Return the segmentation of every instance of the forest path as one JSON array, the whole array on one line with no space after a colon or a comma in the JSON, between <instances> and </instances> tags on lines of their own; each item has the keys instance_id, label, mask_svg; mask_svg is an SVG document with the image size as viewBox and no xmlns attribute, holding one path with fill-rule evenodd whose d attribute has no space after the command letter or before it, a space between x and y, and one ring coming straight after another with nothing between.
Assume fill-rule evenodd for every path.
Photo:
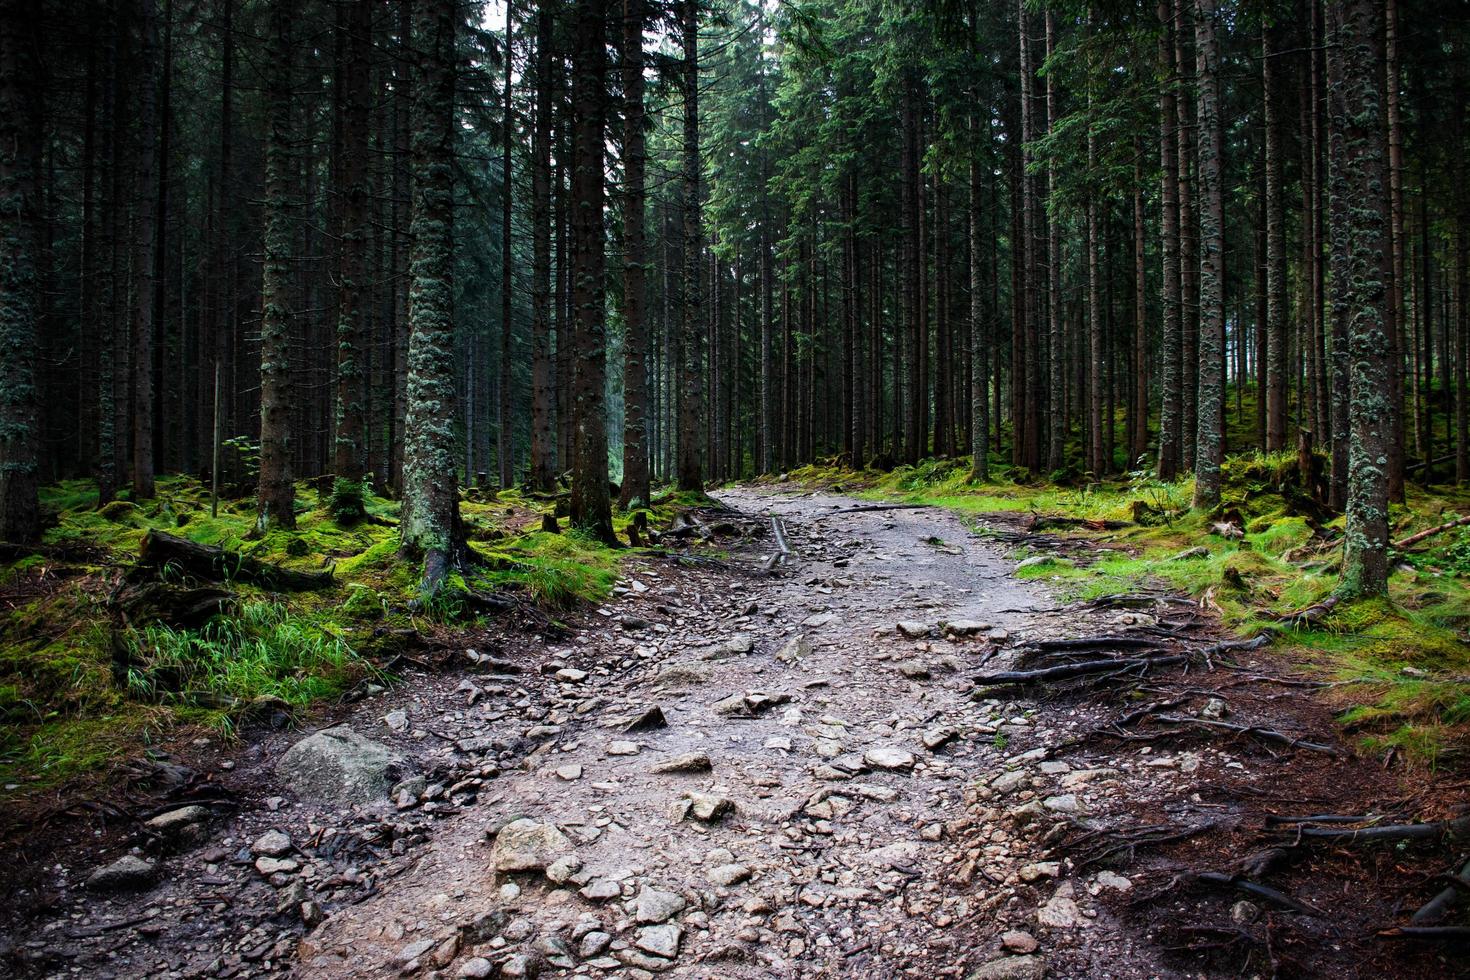
<instances>
[{"instance_id":1,"label":"forest path","mask_svg":"<svg viewBox=\"0 0 1470 980\"><path fill-rule=\"evenodd\" d=\"M1270 813L1367 813L1401 790L1373 761L1317 752L1191 723L1211 716L1337 745L1330 708L1297 694L1273 650L1212 653L1214 621L1191 602L1155 592L1116 602L1061 603L1042 582L1018 579L1008 542L1089 561L1110 544L1035 534L1021 514L969 520L939 508L903 509L787 486L724 490L725 511L699 511L695 533L717 550L684 551L677 532L663 538L664 552L631 556L613 597L542 640L504 624L400 664L401 685L369 695L334 719L400 756L391 801L379 789L356 807L288 790L280 761L307 734L282 730L216 755L174 756L205 773L208 798L175 820L187 795L139 810L168 824L145 833L130 824L95 836L85 825L33 866L43 885L13 894L35 921L15 929L10 954L35 977L73 970L118 977L238 977L284 972L310 978L420 977L957 978L1233 976L1280 957L1306 976L1446 975L1441 960L1374 941L1397 893L1429 874L1386 849L1374 862L1306 860L1271 878L1315 910L1289 916L1242 899L1228 875L1241 856L1271 842ZM1036 660L1039 641L1087 637L1125 660L1140 643L1165 648L1173 666L1119 670L1105 684L973 692L975 674ZM130 846L154 863L143 888L104 895L80 889L80 879ZM773 516L793 553L769 575ZM1168 946L1196 950L1191 959L1166 959ZM1210 886L1191 875L1227 871Z\"/></svg>"},{"instance_id":2,"label":"forest path","mask_svg":"<svg viewBox=\"0 0 1470 980\"><path fill-rule=\"evenodd\" d=\"M1095 926L1083 884L1059 884L1024 838L976 822L972 785L997 771L1048 729L1030 703L976 702L968 696L975 667L1021 638L1075 631L1078 615L1054 610L1044 590L1011 577L1015 563L950 513L935 509L865 510L872 505L836 495L737 489L719 497L746 515L772 514L781 520L794 553L775 577L631 570L635 590L606 612L636 631L585 631L550 657L590 673L549 694L557 735L496 781L491 803L438 830L417 862L361 904L336 912L302 949L303 972L315 976L379 976L395 958L445 967L446 975L474 975L520 952L543 961L543 975L637 975L643 969L684 977L966 976L986 963L993 976L1039 975L1046 955L1005 956L998 936L1010 927L1009 946L1026 953L1037 943L1073 948L1076 963L1112 963L1090 975L1141 975L1149 971L1125 935ZM485 832L518 815L557 826L571 838L580 867L561 889L537 875L491 876ZM673 812L689 792L707 806L729 799L734 813L709 823ZM689 753L706 753L713 772L660 775L656 764ZM669 727L622 735L619 723L657 704ZM1037 908L1061 889L1049 938L1033 924ZM489 904L497 909L479 930L462 928ZM638 660L630 669L607 669L631 647ZM966 635L946 638L939 623L961 623ZM431 718L448 707L425 704Z\"/></svg>"}]
</instances>

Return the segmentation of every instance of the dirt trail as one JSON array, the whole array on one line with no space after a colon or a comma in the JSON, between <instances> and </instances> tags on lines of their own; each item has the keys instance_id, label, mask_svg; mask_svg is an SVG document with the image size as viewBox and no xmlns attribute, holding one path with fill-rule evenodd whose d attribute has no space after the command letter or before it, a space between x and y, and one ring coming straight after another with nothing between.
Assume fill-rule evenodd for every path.
<instances>
[{"instance_id":1,"label":"dirt trail","mask_svg":"<svg viewBox=\"0 0 1470 980\"><path fill-rule=\"evenodd\" d=\"M1006 666L1024 641L1118 631L1118 612L1060 608L1043 587L1013 578L1016 561L944 510L870 510L848 497L737 489L720 495L740 516L728 563L633 561L617 596L568 637L546 644L513 638L470 672L426 674L356 707L345 722L406 757L397 803L324 810L273 785L275 761L302 733L282 733L257 744L217 780L238 794L239 813L214 812L204 840L187 839L162 858L163 881L143 893L91 898L77 888L88 867L59 868L49 885L50 917L33 934L12 936L12 959L34 975L243 976L280 970L311 977L459 976L892 977L1188 976L1144 936L1138 918L1116 919L1136 886L1128 876L1066 856L1059 843L1158 821L1242 821L1240 806L1202 801L1195 784L1220 772L1269 788L1282 770L1245 764L1231 746L1179 753L1107 744L1062 760L1062 749L1098 724L1102 709L1077 703L971 698L975 672ZM772 577L762 574L767 513L781 519L794 554ZM1331 975L1382 975L1339 945ZM627 727L655 705L666 724ZM533 870L495 873L496 861Z\"/></svg>"}]
</instances>

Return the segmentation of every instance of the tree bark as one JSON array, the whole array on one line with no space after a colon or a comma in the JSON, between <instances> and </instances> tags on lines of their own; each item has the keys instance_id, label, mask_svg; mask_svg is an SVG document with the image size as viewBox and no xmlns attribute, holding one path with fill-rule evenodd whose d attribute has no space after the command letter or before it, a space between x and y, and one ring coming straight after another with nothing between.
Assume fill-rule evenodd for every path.
<instances>
[{"instance_id":1,"label":"tree bark","mask_svg":"<svg viewBox=\"0 0 1470 980\"><path fill-rule=\"evenodd\" d=\"M271 525L294 528L294 488L292 467L291 426L292 403L291 348L295 329L292 294L293 223L291 218L292 150L292 97L294 49L291 22L293 15L284 0L274 0L270 10L270 55L267 80L269 141L266 148L265 219L261 284L260 452L256 534L263 534Z\"/></svg>"},{"instance_id":2,"label":"tree bark","mask_svg":"<svg viewBox=\"0 0 1470 980\"><path fill-rule=\"evenodd\" d=\"M682 324L683 354L678 455L678 487L686 491L703 491L703 450L701 446L701 432L703 420L704 328L701 311L702 234L700 208L699 80L698 23L698 0L681 0L680 25L683 54L682 75L683 95L682 174L683 270L680 309Z\"/></svg>"},{"instance_id":3,"label":"tree bark","mask_svg":"<svg viewBox=\"0 0 1470 980\"><path fill-rule=\"evenodd\" d=\"M1161 390L1162 396L1157 474L1162 481L1177 478L1180 469L1182 431L1181 306L1178 155L1177 150L1176 69L1174 56L1172 0L1158 0L1157 15L1162 27L1159 43L1160 103L1162 298Z\"/></svg>"},{"instance_id":4,"label":"tree bark","mask_svg":"<svg viewBox=\"0 0 1470 980\"><path fill-rule=\"evenodd\" d=\"M575 444L570 507L571 524L610 544L614 542L609 488L604 393L606 379L605 264L604 241L604 151L607 105L606 0L586 0L578 4L574 30L573 89L574 116L572 175L573 302L576 319L576 355L573 412Z\"/></svg>"},{"instance_id":5,"label":"tree bark","mask_svg":"<svg viewBox=\"0 0 1470 980\"><path fill-rule=\"evenodd\" d=\"M157 12L154 0L138 0L136 17L139 33L136 112L137 147L133 178L134 215L132 225L131 272L133 301L131 308L132 449L132 488L135 499L146 499L154 496L154 314L157 234L158 64Z\"/></svg>"},{"instance_id":6,"label":"tree bark","mask_svg":"<svg viewBox=\"0 0 1470 980\"><path fill-rule=\"evenodd\" d=\"M423 559L422 593L432 597L458 560L462 544L454 431L454 198L456 36L460 25L455 0L422 0L413 9L413 122L411 140L413 182L409 268L407 414L404 427L403 492L400 538L403 552Z\"/></svg>"},{"instance_id":7,"label":"tree bark","mask_svg":"<svg viewBox=\"0 0 1470 980\"><path fill-rule=\"evenodd\" d=\"M29 544L39 538L36 358L38 297L34 255L39 242L40 180L35 167L42 134L34 57L34 22L19 3L0 4L0 213L5 216L0 225L0 541Z\"/></svg>"},{"instance_id":8,"label":"tree bark","mask_svg":"<svg viewBox=\"0 0 1470 980\"><path fill-rule=\"evenodd\" d=\"M367 285L367 254L371 229L371 193L368 166L371 151L370 114L372 95L372 75L368 68L372 52L372 7L358 2L339 15L339 30L347 31L347 62L338 71L344 98L341 155L341 247L336 334L336 394L333 472L338 480L360 485L366 468L365 421L366 380L365 373L368 308L364 298Z\"/></svg>"},{"instance_id":9,"label":"tree bark","mask_svg":"<svg viewBox=\"0 0 1470 980\"><path fill-rule=\"evenodd\" d=\"M625 509L635 501L649 502L651 498L648 460L646 363L648 335L645 319L646 262L645 219L644 51L643 46L645 0L623 0L623 32L622 43L624 107L623 157L624 161L623 216L624 265L623 285L624 355L624 400L623 479L620 502Z\"/></svg>"},{"instance_id":10,"label":"tree bark","mask_svg":"<svg viewBox=\"0 0 1470 980\"><path fill-rule=\"evenodd\" d=\"M497 442L498 481L501 489L510 489L514 484L514 401L512 363L513 329L513 280L514 254L512 229L513 209L513 168L512 149L514 134L513 75L514 61L514 25L515 5L513 0L507 0L504 45L504 82L502 106L502 131L501 160L502 182L501 215L501 314L498 365Z\"/></svg>"},{"instance_id":11,"label":"tree bark","mask_svg":"<svg viewBox=\"0 0 1470 980\"><path fill-rule=\"evenodd\" d=\"M1344 182L1348 203L1346 214L1350 263L1348 280L1350 364L1350 439L1344 560L1339 592L1348 595L1386 595L1388 584L1388 455L1393 433L1388 378L1391 351L1387 330L1386 272L1390 247L1387 167L1380 135L1383 124L1381 69L1384 37L1381 5L1375 0L1344 0L1327 6L1335 24L1336 43L1327 46L1342 59L1341 79L1333 88L1334 118L1342 132Z\"/></svg>"},{"instance_id":12,"label":"tree bark","mask_svg":"<svg viewBox=\"0 0 1470 980\"><path fill-rule=\"evenodd\" d=\"M1224 262L1222 168L1223 144L1220 120L1218 72L1220 59L1217 31L1215 0L1195 0L1196 64L1199 200L1199 287L1200 321L1198 374L1199 380L1194 506L1202 510L1214 509L1220 502L1221 468L1224 456L1222 408L1224 388L1223 363L1225 340L1224 309Z\"/></svg>"}]
</instances>

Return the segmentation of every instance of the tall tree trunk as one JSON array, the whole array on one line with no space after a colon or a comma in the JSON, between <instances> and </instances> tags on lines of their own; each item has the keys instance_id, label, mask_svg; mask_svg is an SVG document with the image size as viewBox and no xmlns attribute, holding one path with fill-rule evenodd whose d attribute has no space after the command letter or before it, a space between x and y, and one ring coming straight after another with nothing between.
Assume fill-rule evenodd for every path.
<instances>
[{"instance_id":1,"label":"tall tree trunk","mask_svg":"<svg viewBox=\"0 0 1470 980\"><path fill-rule=\"evenodd\" d=\"M1162 302L1161 388L1162 397L1157 475L1162 480L1173 480L1180 472L1182 434L1181 307L1179 203L1179 160L1177 151L1176 68L1174 54L1172 0L1158 0L1157 15L1162 27L1159 43L1160 105Z\"/></svg>"},{"instance_id":2,"label":"tall tree trunk","mask_svg":"<svg viewBox=\"0 0 1470 980\"><path fill-rule=\"evenodd\" d=\"M680 405L678 485L682 491L699 491L703 489L703 467L701 433L703 419L704 329L701 312L702 237L700 207L700 185L701 167L698 125L699 121L698 0L682 0L680 14L683 54L682 74L684 103L682 145L683 271L681 304L683 351L682 400Z\"/></svg>"},{"instance_id":3,"label":"tall tree trunk","mask_svg":"<svg viewBox=\"0 0 1470 980\"><path fill-rule=\"evenodd\" d=\"M971 404L971 480L983 483L989 479L988 464L988 365L987 334L989 325L985 317L986 272L983 259L985 248L981 199L982 190L977 117L972 113L969 119L970 139L968 167L969 199L969 253Z\"/></svg>"},{"instance_id":4,"label":"tall tree trunk","mask_svg":"<svg viewBox=\"0 0 1470 980\"><path fill-rule=\"evenodd\" d=\"M553 217L551 203L553 104L553 47L557 36L552 4L542 2L537 9L536 70L536 97L533 135L532 200L533 267L532 274L532 380L530 484L536 491L549 492L554 488L556 479L555 386L552 358L552 317L551 246Z\"/></svg>"},{"instance_id":5,"label":"tall tree trunk","mask_svg":"<svg viewBox=\"0 0 1470 980\"><path fill-rule=\"evenodd\" d=\"M1191 120L1191 100L1188 96L1191 78L1191 66L1187 59L1190 36L1186 14L1193 0L1173 0L1176 24L1174 36L1176 71L1185 95L1176 100L1179 182L1180 240L1181 322L1180 338L1181 388L1180 410L1182 467L1191 471L1196 465L1198 414L1199 335L1200 331L1198 194L1195 185L1195 163L1198 147L1195 137L1197 120Z\"/></svg>"},{"instance_id":6,"label":"tall tree trunk","mask_svg":"<svg viewBox=\"0 0 1470 980\"><path fill-rule=\"evenodd\" d=\"M502 106L502 137L501 154L502 188L501 211L501 311L498 375L497 430L497 458L499 486L507 490L514 485L514 450L512 349L513 333L513 268L514 264L512 228L513 206L513 184L512 147L514 135L513 75L514 61L514 1L507 0L504 46L504 82Z\"/></svg>"},{"instance_id":7,"label":"tall tree trunk","mask_svg":"<svg viewBox=\"0 0 1470 980\"><path fill-rule=\"evenodd\" d=\"M637 500L646 503L651 499L648 461L646 357L649 339L645 319L646 246L645 241L645 197L644 72L643 37L645 14L644 0L623 0L622 61L624 101L624 127L623 146L624 168L623 209L624 272L622 302L625 333L624 350L624 418L623 450L624 470L620 501L625 508Z\"/></svg>"},{"instance_id":8,"label":"tall tree trunk","mask_svg":"<svg viewBox=\"0 0 1470 980\"><path fill-rule=\"evenodd\" d=\"M1384 16L1385 32L1385 100L1391 242L1388 306L1388 337L1390 346L1389 385L1393 433L1390 444L1388 488L1390 501L1404 502L1405 460L1404 382L1405 288L1405 237L1402 183L1403 161L1403 138L1399 96L1400 78L1398 45L1397 0L1385 0Z\"/></svg>"},{"instance_id":9,"label":"tall tree trunk","mask_svg":"<svg viewBox=\"0 0 1470 980\"><path fill-rule=\"evenodd\" d=\"M606 0L586 0L578 4L574 32L573 88L572 231L574 254L573 304L575 309L577 338L573 414L576 435L570 509L572 524L609 543L614 542L609 489L604 391L606 379L605 265L604 242L604 151L607 105Z\"/></svg>"},{"instance_id":10,"label":"tall tree trunk","mask_svg":"<svg viewBox=\"0 0 1470 980\"><path fill-rule=\"evenodd\" d=\"M1130 413L1131 433L1127 470L1140 466L1147 451L1149 436L1149 365L1151 352L1148 345L1147 320L1147 293L1145 187L1143 177L1143 148L1141 139L1135 142L1135 157L1133 207L1134 307L1135 327L1133 354L1134 397Z\"/></svg>"},{"instance_id":11,"label":"tall tree trunk","mask_svg":"<svg viewBox=\"0 0 1470 980\"><path fill-rule=\"evenodd\" d=\"M1288 344L1285 221L1282 198L1281 143L1277 83L1279 54L1275 49L1273 27L1262 28L1262 66L1265 159L1264 168L1264 206L1266 221L1266 282L1265 293L1267 310L1265 362L1266 366L1266 450L1274 452L1286 448L1287 414L1287 348Z\"/></svg>"},{"instance_id":12,"label":"tall tree trunk","mask_svg":"<svg viewBox=\"0 0 1470 980\"><path fill-rule=\"evenodd\" d=\"M367 69L372 53L372 7L366 3L349 4L347 13L339 13L339 30L347 31L347 62L338 71L344 97L341 156L341 250L336 333L336 397L333 472L338 480L359 485L364 478L366 462L366 433L365 418L368 305L365 300L367 285L367 256L372 216L368 162L371 151L370 114L372 95L372 73ZM351 506L356 496L341 494L334 507Z\"/></svg>"},{"instance_id":13,"label":"tall tree trunk","mask_svg":"<svg viewBox=\"0 0 1470 980\"><path fill-rule=\"evenodd\" d=\"M1329 17L1336 19L1336 43L1328 47L1342 59L1341 81L1333 87L1334 118L1342 129L1349 247L1350 438L1345 543L1340 592L1349 595L1385 595L1388 587L1388 476L1386 462L1392 437L1392 413L1388 400L1391 351L1388 337L1386 276L1390 247L1387 162L1381 137L1383 122L1381 70L1384 38L1381 4L1375 0L1344 0L1328 5Z\"/></svg>"},{"instance_id":14,"label":"tall tree trunk","mask_svg":"<svg viewBox=\"0 0 1470 980\"><path fill-rule=\"evenodd\" d=\"M1065 389L1065 360L1062 354L1066 344L1062 304L1062 225L1060 213L1049 217L1043 212L1040 220L1047 223L1047 284L1049 392L1052 402L1048 417L1048 445L1047 468L1053 472L1061 471L1066 465L1065 455L1068 426L1067 414L1060 409L1062 393ZM1047 72L1045 86L1045 101L1048 129L1055 125L1058 115L1055 72ZM1058 166L1055 155L1050 155L1047 166L1047 193L1049 201L1056 201L1059 195ZM1046 54L1049 59L1054 49L1055 22L1053 12L1048 8L1045 17L1045 36ZM1089 263L1093 257L1091 253L1092 240L1089 236ZM1088 458L1087 465L1090 470L1094 461ZM1088 234L1094 232L1089 221Z\"/></svg>"},{"instance_id":15,"label":"tall tree trunk","mask_svg":"<svg viewBox=\"0 0 1470 980\"><path fill-rule=\"evenodd\" d=\"M293 396L291 361L294 322L291 267L293 244L292 198L292 98L294 50L291 12L284 0L274 0L270 12L270 54L267 83L269 140L266 149L266 165L261 299L260 440L257 533L262 535L271 525L294 528L294 494L291 439Z\"/></svg>"},{"instance_id":16,"label":"tall tree trunk","mask_svg":"<svg viewBox=\"0 0 1470 980\"><path fill-rule=\"evenodd\" d=\"M1102 278L1105 272L1100 260L1099 220L1096 188L1087 187L1084 211L1087 257L1089 384L1088 391L1088 470L1099 478L1106 475L1110 467L1103 434L1106 372ZM1089 124L1086 140L1088 175L1096 174L1097 165L1097 145L1093 127ZM1090 85L1087 94L1087 103L1090 115L1093 98ZM1106 423L1110 430L1113 421L1110 417ZM1052 270L1053 279L1058 276L1058 270Z\"/></svg>"},{"instance_id":17,"label":"tall tree trunk","mask_svg":"<svg viewBox=\"0 0 1470 980\"><path fill-rule=\"evenodd\" d=\"M38 498L38 454L36 356L39 301L34 255L40 243L40 176L35 170L42 138L33 20L21 3L0 4L0 215L5 215L0 224L0 541L26 543L37 540L41 531Z\"/></svg>"},{"instance_id":18,"label":"tall tree trunk","mask_svg":"<svg viewBox=\"0 0 1470 980\"><path fill-rule=\"evenodd\" d=\"M409 331L402 511L399 536L404 553L423 558L422 594L435 595L458 558L462 546L454 431L454 200L456 35L459 25L456 0L424 0L414 6L412 50L416 53L412 85L413 121L411 140L413 182L409 268Z\"/></svg>"},{"instance_id":19,"label":"tall tree trunk","mask_svg":"<svg viewBox=\"0 0 1470 980\"><path fill-rule=\"evenodd\" d=\"M1221 468L1224 456L1222 411L1224 388L1223 360L1225 344L1224 303L1224 264L1222 168L1223 143L1220 119L1218 72L1220 60L1215 0L1195 0L1199 205L1199 294L1200 310L1198 415L1194 507L1209 510L1220 503Z\"/></svg>"},{"instance_id":20,"label":"tall tree trunk","mask_svg":"<svg viewBox=\"0 0 1470 980\"><path fill-rule=\"evenodd\" d=\"M137 147L133 177L134 215L132 225L131 272L133 301L131 308L132 447L133 495L136 500L154 496L154 394L153 390L154 314L157 232L157 143L158 49L156 5L152 0L138 0L136 18L139 34L136 113Z\"/></svg>"}]
</instances>

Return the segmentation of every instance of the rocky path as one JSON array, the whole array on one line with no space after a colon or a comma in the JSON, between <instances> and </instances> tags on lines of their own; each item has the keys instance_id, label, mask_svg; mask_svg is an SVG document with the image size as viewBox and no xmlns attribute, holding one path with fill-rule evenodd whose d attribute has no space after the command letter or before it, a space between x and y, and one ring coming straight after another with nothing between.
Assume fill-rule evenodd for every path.
<instances>
[{"instance_id":1,"label":"rocky path","mask_svg":"<svg viewBox=\"0 0 1470 980\"><path fill-rule=\"evenodd\" d=\"M1114 918L1136 884L1101 861L1072 860L1060 842L1103 838L1135 825L1212 827L1233 809L1201 799L1199 781L1222 772L1266 788L1281 772L1227 748L1064 751L1103 717L1095 705L972 697L974 673L1007 665L1026 641L1125 630L1151 616L1059 606L1043 587L1014 579L1015 559L952 514L932 509L878 509L835 495L734 489L721 497L733 509L727 562L634 561L613 600L557 642L506 639L503 648L457 652L458 670L421 675L359 704L342 726L308 736L286 732L256 744L216 782L234 793L233 806L158 807L130 853L97 872L63 862L28 894L51 903L32 933L11 936L10 959L32 975L245 976L283 970L307 977L897 977L1186 976L1133 926ZM793 554L770 576L761 571L773 548L767 514L778 517ZM1251 903L1224 901L1232 916L1261 915Z\"/></svg>"}]
</instances>

